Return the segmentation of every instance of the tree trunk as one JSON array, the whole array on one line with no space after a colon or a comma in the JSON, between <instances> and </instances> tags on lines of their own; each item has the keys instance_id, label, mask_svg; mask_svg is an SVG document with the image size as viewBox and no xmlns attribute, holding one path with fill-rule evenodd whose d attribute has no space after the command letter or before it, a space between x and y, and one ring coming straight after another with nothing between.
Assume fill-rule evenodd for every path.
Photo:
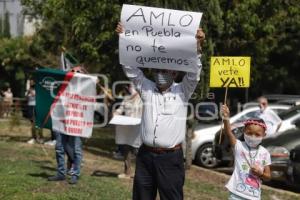
<instances>
[{"instance_id":1,"label":"tree trunk","mask_svg":"<svg viewBox=\"0 0 300 200\"><path fill-rule=\"evenodd\" d=\"M191 168L192 162L192 141L193 133L195 125L195 121L194 118L190 120L188 120L187 124L186 141L186 146L185 163L185 169L188 170Z\"/></svg>"}]
</instances>

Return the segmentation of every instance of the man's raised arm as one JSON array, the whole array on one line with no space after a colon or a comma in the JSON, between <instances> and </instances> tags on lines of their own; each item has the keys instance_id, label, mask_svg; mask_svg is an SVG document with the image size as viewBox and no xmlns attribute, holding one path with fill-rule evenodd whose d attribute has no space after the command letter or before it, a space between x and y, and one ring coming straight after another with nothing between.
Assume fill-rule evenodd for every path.
<instances>
[{"instance_id":1,"label":"man's raised arm","mask_svg":"<svg viewBox=\"0 0 300 200\"><path fill-rule=\"evenodd\" d=\"M190 98L194 91L200 79L201 69L202 71L202 66L201 59L200 61L202 51L202 47L201 47L205 38L205 34L202 29L198 29L197 32L196 36L197 42L197 47L198 57L197 68L198 66L197 72L187 72L182 81L182 87L185 94L185 96L187 99L188 100Z\"/></svg>"},{"instance_id":2,"label":"man's raised arm","mask_svg":"<svg viewBox=\"0 0 300 200\"><path fill-rule=\"evenodd\" d=\"M137 67L126 66L122 66L123 70L125 74L133 83L136 89L140 94L141 92L142 84L146 78L145 77L142 71L143 70L141 70Z\"/></svg>"},{"instance_id":3,"label":"man's raised arm","mask_svg":"<svg viewBox=\"0 0 300 200\"><path fill-rule=\"evenodd\" d=\"M135 86L135 87L140 94L141 90L142 84L145 79L145 77L142 71L138 67L126 66L122 66L124 72L127 77L132 81ZM122 32L123 34L123 27L121 23L119 22L117 26L115 31L120 35Z\"/></svg>"}]
</instances>

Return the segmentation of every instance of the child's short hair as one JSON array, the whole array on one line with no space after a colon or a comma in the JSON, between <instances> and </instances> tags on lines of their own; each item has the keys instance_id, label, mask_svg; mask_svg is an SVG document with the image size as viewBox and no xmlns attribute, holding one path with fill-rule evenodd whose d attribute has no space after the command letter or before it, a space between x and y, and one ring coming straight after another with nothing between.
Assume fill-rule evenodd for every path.
<instances>
[{"instance_id":1,"label":"child's short hair","mask_svg":"<svg viewBox=\"0 0 300 200\"><path fill-rule=\"evenodd\" d=\"M247 125L253 125L251 124L257 125L263 128L265 132L267 128L267 127L263 119L259 118L250 118L252 119L248 119L245 121L244 122L245 127L249 126Z\"/></svg>"}]
</instances>

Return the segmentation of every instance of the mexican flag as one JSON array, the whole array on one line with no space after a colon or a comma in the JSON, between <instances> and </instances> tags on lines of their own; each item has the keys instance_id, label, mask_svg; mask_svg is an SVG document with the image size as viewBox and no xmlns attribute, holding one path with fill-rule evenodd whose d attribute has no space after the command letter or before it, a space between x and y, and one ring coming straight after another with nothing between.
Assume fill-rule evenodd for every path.
<instances>
[{"instance_id":1,"label":"mexican flag","mask_svg":"<svg viewBox=\"0 0 300 200\"><path fill-rule=\"evenodd\" d=\"M96 101L96 87L97 77L79 73L66 72L64 71L53 69L40 69L36 71L36 112L36 126L43 128L48 128L67 135L83 137L90 137L92 134L94 115L94 109Z\"/></svg>"},{"instance_id":2,"label":"mexican flag","mask_svg":"<svg viewBox=\"0 0 300 200\"><path fill-rule=\"evenodd\" d=\"M64 71L68 71L73 67L77 65L79 65L79 61L69 53L63 51L61 54L61 69Z\"/></svg>"}]
</instances>

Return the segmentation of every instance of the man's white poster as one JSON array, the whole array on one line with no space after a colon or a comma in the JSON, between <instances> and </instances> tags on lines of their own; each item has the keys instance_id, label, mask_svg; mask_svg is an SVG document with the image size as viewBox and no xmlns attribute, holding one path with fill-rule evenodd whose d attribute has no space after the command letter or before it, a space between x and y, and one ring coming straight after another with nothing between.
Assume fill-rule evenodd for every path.
<instances>
[{"instance_id":1,"label":"man's white poster","mask_svg":"<svg viewBox=\"0 0 300 200\"><path fill-rule=\"evenodd\" d=\"M124 65L140 67L155 68L167 69L191 72L196 72L198 59L197 54L197 42L195 36L199 27L202 15L202 13L148 7L124 4L121 13L121 22L125 31L119 36L119 51L120 63Z\"/></svg>"}]
</instances>

